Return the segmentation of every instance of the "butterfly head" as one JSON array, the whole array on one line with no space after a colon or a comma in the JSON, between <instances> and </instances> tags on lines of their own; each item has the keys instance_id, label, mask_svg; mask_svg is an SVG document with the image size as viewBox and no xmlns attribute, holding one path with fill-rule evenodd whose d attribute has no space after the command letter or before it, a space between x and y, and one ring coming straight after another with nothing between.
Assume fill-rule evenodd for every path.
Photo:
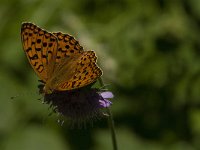
<instances>
[{"instance_id":1,"label":"butterfly head","mask_svg":"<svg viewBox=\"0 0 200 150\"><path fill-rule=\"evenodd\" d=\"M43 89L44 93L47 94L52 94L53 93L53 89L52 89L49 87L45 85Z\"/></svg>"}]
</instances>

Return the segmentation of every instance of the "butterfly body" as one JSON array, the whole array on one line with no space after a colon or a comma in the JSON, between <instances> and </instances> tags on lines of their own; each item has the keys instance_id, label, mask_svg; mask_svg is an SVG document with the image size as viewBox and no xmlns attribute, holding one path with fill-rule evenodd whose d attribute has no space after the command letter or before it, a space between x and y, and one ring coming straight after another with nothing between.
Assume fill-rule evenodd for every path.
<instances>
[{"instance_id":1,"label":"butterfly body","mask_svg":"<svg viewBox=\"0 0 200 150\"><path fill-rule=\"evenodd\" d=\"M97 58L94 51L84 51L81 45L80 47L78 40L77 42L71 35L60 33L62 32L52 33L48 32L31 23L23 23L21 30L21 36L23 48L32 67L41 80L45 83L44 90L43 88L44 93L50 93L55 90L60 91L70 90L79 88L90 84L96 81L102 74L101 69L97 66L96 62Z\"/></svg>"}]
</instances>

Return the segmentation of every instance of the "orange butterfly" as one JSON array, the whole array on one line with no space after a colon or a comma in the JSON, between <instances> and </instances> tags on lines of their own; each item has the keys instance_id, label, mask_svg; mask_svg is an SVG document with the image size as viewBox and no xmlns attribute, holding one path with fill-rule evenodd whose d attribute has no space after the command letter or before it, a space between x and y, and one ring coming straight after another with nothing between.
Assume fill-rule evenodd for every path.
<instances>
[{"instance_id":1,"label":"orange butterfly","mask_svg":"<svg viewBox=\"0 0 200 150\"><path fill-rule=\"evenodd\" d=\"M84 51L82 46L80 46L78 41L76 41L71 35L60 33L62 32L52 33L48 32L35 25L31 23L23 23L21 29L21 36L23 48L29 61L29 62L36 73L39 77L45 84L43 91L45 93L52 93L54 90L61 91L76 89L90 84L94 82L102 75L102 70L96 65L97 58L94 51Z\"/></svg>"}]
</instances>

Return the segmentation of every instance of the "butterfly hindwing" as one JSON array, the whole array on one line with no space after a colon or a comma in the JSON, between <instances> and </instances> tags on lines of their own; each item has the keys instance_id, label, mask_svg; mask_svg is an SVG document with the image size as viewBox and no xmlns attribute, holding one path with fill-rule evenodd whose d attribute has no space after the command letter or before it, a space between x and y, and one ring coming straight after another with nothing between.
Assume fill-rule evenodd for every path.
<instances>
[{"instance_id":1,"label":"butterfly hindwing","mask_svg":"<svg viewBox=\"0 0 200 150\"><path fill-rule=\"evenodd\" d=\"M61 82L57 88L57 90L63 91L65 90L69 90L76 89L82 87L83 87L92 83L96 81L102 74L102 73L101 69L97 66L96 61L97 57L95 55L94 51L84 51L82 55L81 56L77 61L76 59L76 66L75 66L73 75L69 80Z\"/></svg>"}]
</instances>

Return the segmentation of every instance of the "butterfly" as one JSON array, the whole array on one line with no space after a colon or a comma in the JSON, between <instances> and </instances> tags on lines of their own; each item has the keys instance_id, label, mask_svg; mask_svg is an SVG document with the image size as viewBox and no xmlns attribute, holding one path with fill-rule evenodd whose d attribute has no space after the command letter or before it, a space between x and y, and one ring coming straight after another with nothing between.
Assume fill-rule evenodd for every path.
<instances>
[{"instance_id":1,"label":"butterfly","mask_svg":"<svg viewBox=\"0 0 200 150\"><path fill-rule=\"evenodd\" d=\"M86 52L76 39L75 41L73 36L59 32L52 33L40 28L32 23L22 23L21 30L21 38L24 51L27 57L29 62L36 73L41 80L44 84L43 93L51 93L54 91L63 91L77 89L88 85L95 82L102 74L101 69L97 66L96 61L97 63L97 58L95 52L90 50Z\"/></svg>"}]
</instances>

